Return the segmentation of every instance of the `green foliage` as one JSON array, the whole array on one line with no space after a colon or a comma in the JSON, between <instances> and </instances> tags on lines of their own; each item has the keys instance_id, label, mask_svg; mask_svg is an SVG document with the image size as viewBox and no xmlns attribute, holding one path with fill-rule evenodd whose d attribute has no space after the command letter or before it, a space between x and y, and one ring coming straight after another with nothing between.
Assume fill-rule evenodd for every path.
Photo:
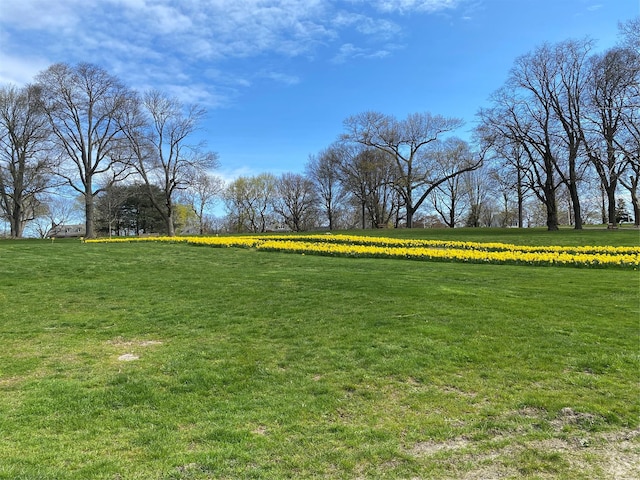
<instances>
[{"instance_id":1,"label":"green foliage","mask_svg":"<svg viewBox=\"0 0 640 480\"><path fill-rule=\"evenodd\" d=\"M177 244L83 244L77 241L31 241L0 242L0 478L112 479L117 478L192 479L221 478L459 478L472 471L514 478L589 478L589 472L607 472L603 441L638 427L638 271L545 268L318 257L231 249L196 248ZM586 438L591 447L571 447ZM125 362L125 353L138 358Z\"/></svg>"},{"instance_id":2,"label":"green foliage","mask_svg":"<svg viewBox=\"0 0 640 480\"><path fill-rule=\"evenodd\" d=\"M114 185L103 192L96 198L96 229L102 235L108 235L110 231L116 235L138 235L142 233L166 233L166 226L161 215L153 205L149 191L156 198L157 204L164 204L163 193L158 186L149 187L138 183L129 185Z\"/></svg>"}]
</instances>

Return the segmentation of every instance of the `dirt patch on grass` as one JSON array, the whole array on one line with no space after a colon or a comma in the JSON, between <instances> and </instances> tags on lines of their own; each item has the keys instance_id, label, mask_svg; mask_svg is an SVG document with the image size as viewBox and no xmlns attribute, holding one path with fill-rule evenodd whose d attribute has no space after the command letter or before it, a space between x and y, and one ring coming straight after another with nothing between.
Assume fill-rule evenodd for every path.
<instances>
[{"instance_id":1,"label":"dirt patch on grass","mask_svg":"<svg viewBox=\"0 0 640 480\"><path fill-rule=\"evenodd\" d=\"M556 417L547 424L552 426L551 438L541 439L531 438L536 432L515 430L507 433L501 432L488 439L475 441L462 437L440 442L434 441L419 442L408 449L408 453L426 463L445 464L450 473L442 478L471 480L513 478L555 478L560 471L565 475L586 479L634 480L640 479L640 430L625 429L606 433L594 432L592 427L606 421L601 417L590 413L578 412L567 406L561 410ZM525 408L506 416L516 415L526 418L543 420L547 412L533 408Z\"/></svg>"},{"instance_id":2,"label":"dirt patch on grass","mask_svg":"<svg viewBox=\"0 0 640 480\"><path fill-rule=\"evenodd\" d=\"M140 358L136 355L130 354L122 354L124 355L120 355L118 358L119 361L126 361L126 362L130 361L134 361L139 359Z\"/></svg>"},{"instance_id":3,"label":"dirt patch on grass","mask_svg":"<svg viewBox=\"0 0 640 480\"><path fill-rule=\"evenodd\" d=\"M154 340L126 340L121 337L117 337L117 338L107 341L107 344L118 347L145 347L161 345L164 343L162 341Z\"/></svg>"},{"instance_id":4,"label":"dirt patch on grass","mask_svg":"<svg viewBox=\"0 0 640 480\"><path fill-rule=\"evenodd\" d=\"M559 413L556 419L551 422L551 424L556 430L560 430L569 425L576 425L586 427L602 422L602 418L596 415L588 413L578 412L569 407L564 407Z\"/></svg>"}]
</instances>

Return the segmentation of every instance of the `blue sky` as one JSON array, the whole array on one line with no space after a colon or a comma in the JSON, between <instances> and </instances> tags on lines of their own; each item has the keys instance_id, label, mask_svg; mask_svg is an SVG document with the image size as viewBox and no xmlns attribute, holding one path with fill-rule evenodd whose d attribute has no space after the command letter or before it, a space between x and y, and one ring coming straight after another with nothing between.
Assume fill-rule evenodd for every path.
<instances>
[{"instance_id":1,"label":"blue sky","mask_svg":"<svg viewBox=\"0 0 640 480\"><path fill-rule=\"evenodd\" d=\"M488 105L488 96L503 84L515 58L544 43L588 36L598 41L596 49L605 49L617 42L618 22L640 15L640 0L107 0L2 0L0 7L0 84L23 84L54 62L89 62L98 64L136 89L158 88L188 103L199 103L207 109L208 117L200 134L220 156L221 168L216 172L228 180L242 174L301 172L310 154L316 154L334 141L343 130L343 120L349 116L371 109L402 118L413 111L461 117L468 123L457 134L466 138L479 108Z\"/></svg>"}]
</instances>

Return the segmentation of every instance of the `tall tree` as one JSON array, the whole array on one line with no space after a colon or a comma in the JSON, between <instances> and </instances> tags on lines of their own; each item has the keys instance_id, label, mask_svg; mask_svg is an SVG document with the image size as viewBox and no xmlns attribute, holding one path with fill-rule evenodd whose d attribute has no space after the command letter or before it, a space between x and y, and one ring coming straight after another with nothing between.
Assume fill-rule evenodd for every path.
<instances>
[{"instance_id":1,"label":"tall tree","mask_svg":"<svg viewBox=\"0 0 640 480\"><path fill-rule=\"evenodd\" d=\"M133 93L122 84L119 79L94 64L83 63L73 66L59 62L38 74L35 80L42 92L42 106L48 118L53 134L53 140L58 152L60 163L57 173L74 189L83 195L85 207L86 237L95 237L94 216L94 198L103 188L124 178L129 174L128 165L123 157L124 149L121 118L132 105Z\"/></svg>"},{"instance_id":2,"label":"tall tree","mask_svg":"<svg viewBox=\"0 0 640 480\"><path fill-rule=\"evenodd\" d=\"M623 47L631 49L640 55L640 16L637 16L619 24L620 33L622 38L621 41Z\"/></svg>"},{"instance_id":3,"label":"tall tree","mask_svg":"<svg viewBox=\"0 0 640 480\"><path fill-rule=\"evenodd\" d=\"M618 146L624 152L628 162L628 177L621 178L620 183L630 192L634 214L635 225L640 226L640 202L638 192L640 184L640 80L636 75L636 79L629 90L629 108L623 117L623 121L626 132L622 141L617 142ZM622 37L622 46L634 52L635 56L635 67L636 73L639 69L638 64L640 60L640 15L620 25Z\"/></svg>"},{"instance_id":4,"label":"tall tree","mask_svg":"<svg viewBox=\"0 0 640 480\"><path fill-rule=\"evenodd\" d=\"M360 211L361 225L363 229L369 227L374 228L386 227L391 221L397 226L399 219L399 210L401 203L395 184L396 169L391 156L381 150L359 144L345 143L340 149L340 162L339 167L342 183L345 189L350 192L353 201L358 204Z\"/></svg>"},{"instance_id":5,"label":"tall tree","mask_svg":"<svg viewBox=\"0 0 640 480\"><path fill-rule=\"evenodd\" d=\"M316 155L311 155L306 165L306 176L314 183L320 206L320 211L323 212L328 224L329 230L333 230L339 227L341 215L344 209L344 203L348 195L342 184L340 174L340 163L341 159L339 146L333 145Z\"/></svg>"},{"instance_id":6,"label":"tall tree","mask_svg":"<svg viewBox=\"0 0 640 480\"><path fill-rule=\"evenodd\" d=\"M537 132L537 153L545 156L545 160L555 171L561 182L565 184L570 194L574 212L575 229L582 229L582 219L578 192L580 179L579 162L583 139L581 120L582 95L586 84L586 59L591 46L589 41L567 41L552 45L544 45L518 58L510 74L507 85L519 96L519 101L523 102Z\"/></svg>"},{"instance_id":7,"label":"tall tree","mask_svg":"<svg viewBox=\"0 0 640 480\"><path fill-rule=\"evenodd\" d=\"M376 112L366 112L348 118L345 122L346 133L343 135L343 139L377 149L389 155L393 159L396 169L396 180L395 187L401 196L406 210L406 223L408 228L412 227L414 214L433 190L452 177L476 168L482 163L480 159L458 165L454 171L444 177L437 174L437 168L434 168L433 158L428 151L428 146L444 134L462 126L462 120L424 113L412 113L405 119L399 120L392 116Z\"/></svg>"},{"instance_id":8,"label":"tall tree","mask_svg":"<svg viewBox=\"0 0 640 480\"><path fill-rule=\"evenodd\" d=\"M296 232L308 230L316 225L317 221L317 198L315 194L315 189L312 181L304 176L299 174L289 173L284 173L277 181L276 187L277 193L274 205L275 212L281 216L289 229Z\"/></svg>"},{"instance_id":9,"label":"tall tree","mask_svg":"<svg viewBox=\"0 0 640 480\"><path fill-rule=\"evenodd\" d=\"M628 146L632 145L633 131L636 127L632 120L638 109L637 102L640 98L638 94L638 85L640 78L640 54L628 48L613 48L602 54L592 57L591 66L591 78L585 108L585 119L584 140L586 153L598 175L607 199L607 215L609 223L615 225L617 220L616 209L616 194L619 183L628 167L633 155L629 155Z\"/></svg>"},{"instance_id":10,"label":"tall tree","mask_svg":"<svg viewBox=\"0 0 640 480\"><path fill-rule=\"evenodd\" d=\"M150 91L145 94L138 115L132 115L123 122L130 144L130 148L135 160L134 164L138 173L147 186L151 200L164 219L169 237L175 235L175 199L178 192L187 189L193 178L219 165L217 153L204 151L202 143L190 143L192 135L196 132L206 112L197 105L185 106L175 98L169 97L158 91ZM159 187L164 194L161 203L152 193L153 186Z\"/></svg>"},{"instance_id":11,"label":"tall tree","mask_svg":"<svg viewBox=\"0 0 640 480\"><path fill-rule=\"evenodd\" d=\"M462 186L462 178L464 174L451 176L450 174L462 164L471 161L472 154L468 144L462 140L456 137L450 137L443 141L434 142L432 154L439 171L439 175L448 179L437 187L432 198L433 207L440 216L445 224L450 228L454 228L459 221L464 205L465 195Z\"/></svg>"},{"instance_id":12,"label":"tall tree","mask_svg":"<svg viewBox=\"0 0 640 480\"><path fill-rule=\"evenodd\" d=\"M34 219L41 201L40 197L51 184L52 165L46 149L49 132L47 119L40 104L40 93L38 87L30 86L19 88L12 86L7 86L0 89L0 213L9 222L11 237L21 237L27 222Z\"/></svg>"},{"instance_id":13,"label":"tall tree","mask_svg":"<svg viewBox=\"0 0 640 480\"><path fill-rule=\"evenodd\" d=\"M551 108L547 105L524 101L512 89L504 87L492 95L493 107L486 109L481 109L479 113L487 145L492 146L497 144L502 151L517 151L522 153L522 158L526 163L526 176L532 191L544 206L546 211L546 223L548 230L558 230L559 224L556 192L559 186L554 163L554 144L551 140L553 136L550 128L551 120Z\"/></svg>"}]
</instances>

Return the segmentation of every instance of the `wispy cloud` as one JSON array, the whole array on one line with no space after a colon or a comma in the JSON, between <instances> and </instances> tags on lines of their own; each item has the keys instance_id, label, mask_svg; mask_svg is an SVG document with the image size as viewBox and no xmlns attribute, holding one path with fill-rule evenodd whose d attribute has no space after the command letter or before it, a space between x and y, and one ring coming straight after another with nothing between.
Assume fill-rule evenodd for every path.
<instances>
[{"instance_id":1,"label":"wispy cloud","mask_svg":"<svg viewBox=\"0 0 640 480\"><path fill-rule=\"evenodd\" d=\"M333 57L332 62L338 64L346 63L346 62L357 59L370 59L383 58L389 56L391 53L391 49L384 49L373 50L356 46L350 43L346 43L341 46L337 54Z\"/></svg>"},{"instance_id":2,"label":"wispy cloud","mask_svg":"<svg viewBox=\"0 0 640 480\"><path fill-rule=\"evenodd\" d=\"M299 76L285 74L280 72L267 72L260 75L267 78L279 83L287 85L295 85L301 82Z\"/></svg>"},{"instance_id":3,"label":"wispy cloud","mask_svg":"<svg viewBox=\"0 0 640 480\"><path fill-rule=\"evenodd\" d=\"M360 0L360 2L366 2L371 4L378 10L382 12L395 12L405 14L418 12L429 13L433 13L444 10L454 8L461 4L461 0Z\"/></svg>"},{"instance_id":4,"label":"wispy cloud","mask_svg":"<svg viewBox=\"0 0 640 480\"><path fill-rule=\"evenodd\" d=\"M358 13L344 11L340 11L336 15L332 23L335 29L346 29L351 28L362 34L384 38L391 38L401 33L401 29L398 24L387 19L374 18Z\"/></svg>"},{"instance_id":5,"label":"wispy cloud","mask_svg":"<svg viewBox=\"0 0 640 480\"><path fill-rule=\"evenodd\" d=\"M286 59L302 56L317 60L323 57L338 63L349 60L380 58L393 54L394 48L388 45L401 43L403 31L392 15L413 13L426 14L454 8L464 0L273 0L104 0L97 2L82 0L21 0L4 2L0 11L0 82L23 83L49 64L61 61L73 63L83 61L98 63L136 87L150 83L158 88L175 91L218 104L225 94L235 95L237 89L249 86L252 78L265 77L286 85L294 85L302 80L294 73L278 73L277 64L266 76L262 65L251 73L251 64L242 60L274 56ZM209 76L214 85L193 82L195 74L225 70L227 75Z\"/></svg>"}]
</instances>

